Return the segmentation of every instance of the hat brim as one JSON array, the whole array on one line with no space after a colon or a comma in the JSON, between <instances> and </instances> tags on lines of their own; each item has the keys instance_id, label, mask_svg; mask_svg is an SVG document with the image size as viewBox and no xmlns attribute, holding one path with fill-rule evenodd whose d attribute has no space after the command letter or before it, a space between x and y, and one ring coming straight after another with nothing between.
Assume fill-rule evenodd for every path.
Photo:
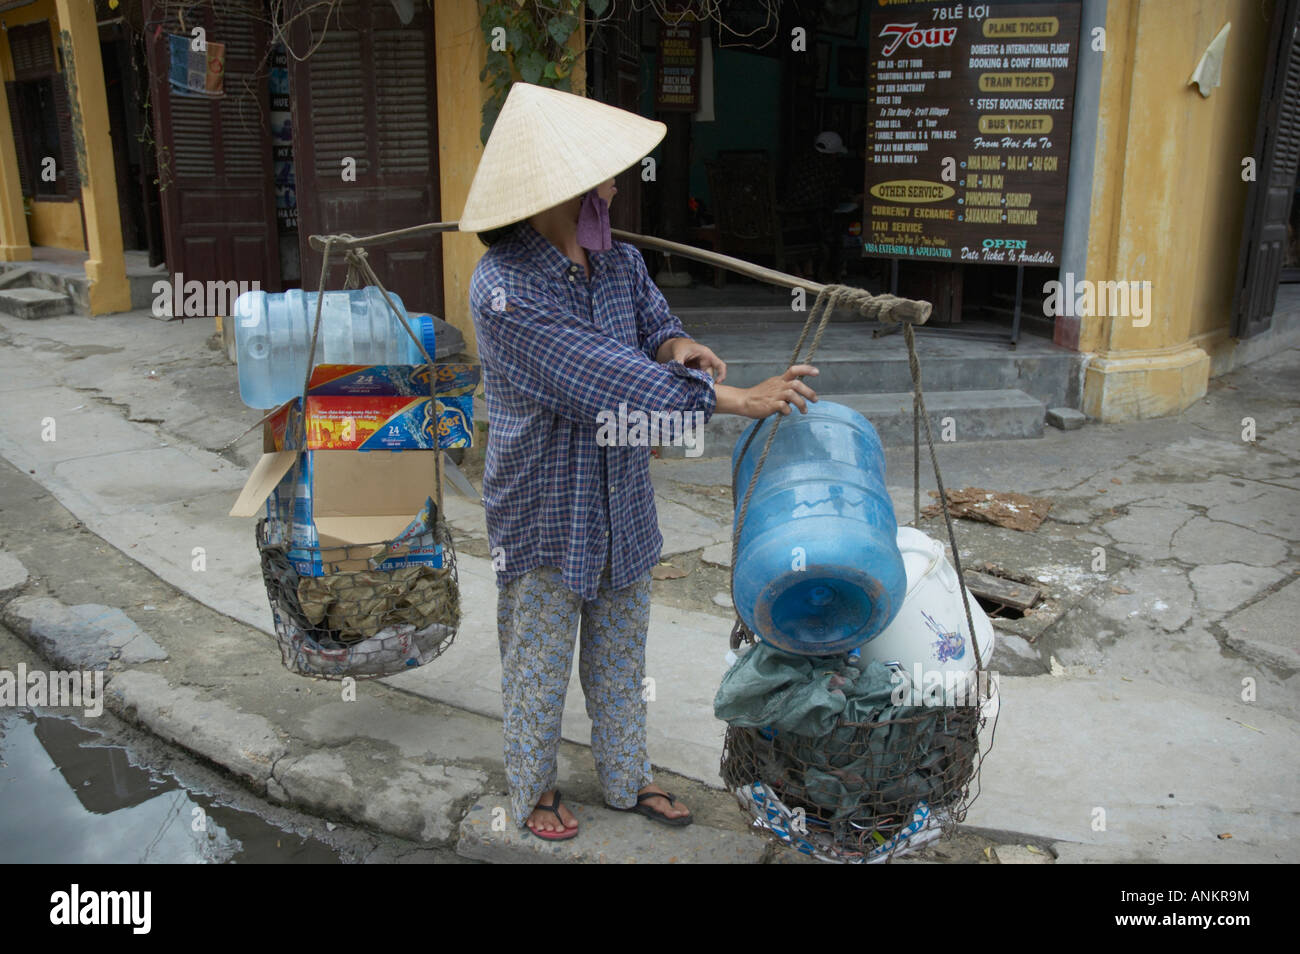
<instances>
[{"instance_id":1,"label":"hat brim","mask_svg":"<svg viewBox=\"0 0 1300 954\"><path fill-rule=\"evenodd\" d=\"M638 163L664 139L667 125L594 100L531 84L515 83L484 148L458 226L463 232L482 232L513 224L581 195Z\"/></svg>"}]
</instances>

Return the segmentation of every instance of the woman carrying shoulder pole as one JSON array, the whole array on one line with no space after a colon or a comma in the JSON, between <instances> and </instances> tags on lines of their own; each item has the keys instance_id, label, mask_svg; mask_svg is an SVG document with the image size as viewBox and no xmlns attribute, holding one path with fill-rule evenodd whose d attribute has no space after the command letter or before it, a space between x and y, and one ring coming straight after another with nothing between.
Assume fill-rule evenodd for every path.
<instances>
[{"instance_id":1,"label":"woman carrying shoulder pole","mask_svg":"<svg viewBox=\"0 0 1300 954\"><path fill-rule=\"evenodd\" d=\"M577 821L560 799L556 759L576 634L580 631L579 676L592 724L592 750L606 804L676 827L692 822L688 808L653 782L645 741L644 662L650 603L650 571L661 551L647 446L620 446L602 438L602 421L639 410L650 420L680 421L726 412L754 418L804 409L817 396L801 379L817 370L804 364L749 389L725 386L726 364L708 348L689 337L650 278L639 250L610 240L607 204L615 197L614 177L648 154L665 135L665 125L582 97L516 82L488 139L460 221L461 231L478 232L488 248L471 279L470 302L482 365L489 421L483 497L497 583L506 767L514 821L545 840L577 835Z\"/></svg>"}]
</instances>

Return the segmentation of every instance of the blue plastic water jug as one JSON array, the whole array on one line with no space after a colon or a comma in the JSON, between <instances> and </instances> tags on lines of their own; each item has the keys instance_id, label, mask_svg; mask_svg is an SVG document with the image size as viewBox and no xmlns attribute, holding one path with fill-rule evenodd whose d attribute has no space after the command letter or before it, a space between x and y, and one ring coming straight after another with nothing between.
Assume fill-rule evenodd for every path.
<instances>
[{"instance_id":1,"label":"blue plastic water jug","mask_svg":"<svg viewBox=\"0 0 1300 954\"><path fill-rule=\"evenodd\" d=\"M897 613L906 595L906 570L896 541L897 523L885 484L883 448L874 427L862 415L843 405L823 400L809 404L807 414L794 409L782 422L752 495L737 552L733 592L737 611L750 630L776 648L801 655L832 655L856 648L882 632ZM737 442L732 458L733 472L740 461L736 485L736 519L748 484L776 417L770 417L752 424ZM751 433L758 430L741 460L741 454Z\"/></svg>"},{"instance_id":2,"label":"blue plastic water jug","mask_svg":"<svg viewBox=\"0 0 1300 954\"><path fill-rule=\"evenodd\" d=\"M318 292L291 290L282 293L246 292L236 299L234 315L240 397L250 407L261 409L276 407L302 393ZM377 287L325 292L314 364L422 364L425 360L416 344L398 322ZM408 316L399 296L390 291L389 296L432 357L435 353L433 320L427 315Z\"/></svg>"}]
</instances>

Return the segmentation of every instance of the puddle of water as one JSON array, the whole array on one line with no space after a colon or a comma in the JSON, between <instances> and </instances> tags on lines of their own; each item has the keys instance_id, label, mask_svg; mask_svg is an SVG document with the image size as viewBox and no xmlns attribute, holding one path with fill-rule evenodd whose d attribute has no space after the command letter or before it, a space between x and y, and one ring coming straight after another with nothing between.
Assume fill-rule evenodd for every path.
<instances>
[{"instance_id":1,"label":"puddle of water","mask_svg":"<svg viewBox=\"0 0 1300 954\"><path fill-rule=\"evenodd\" d=\"M171 773L139 764L122 746L106 743L101 735L68 718L30 709L0 709L0 863L340 863L338 852L317 839L281 829L253 813L221 804L205 793L186 789Z\"/></svg>"}]
</instances>

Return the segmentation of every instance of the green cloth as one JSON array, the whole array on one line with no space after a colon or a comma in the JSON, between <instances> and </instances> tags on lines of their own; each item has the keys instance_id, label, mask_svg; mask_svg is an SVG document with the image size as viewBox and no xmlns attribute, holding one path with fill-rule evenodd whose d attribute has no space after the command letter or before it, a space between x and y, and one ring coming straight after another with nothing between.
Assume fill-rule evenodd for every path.
<instances>
[{"instance_id":1,"label":"green cloth","mask_svg":"<svg viewBox=\"0 0 1300 954\"><path fill-rule=\"evenodd\" d=\"M726 673L714 701L715 716L735 726L769 727L780 732L822 736L830 733L840 721L879 721L887 710L910 708L891 706L890 699L894 686L889 667L874 661L864 669L849 664L847 656L809 657L787 654L759 642Z\"/></svg>"},{"instance_id":2,"label":"green cloth","mask_svg":"<svg viewBox=\"0 0 1300 954\"><path fill-rule=\"evenodd\" d=\"M772 739L755 738L754 772L783 795L811 804L832 820L881 815L909 815L919 800L935 804L969 773L959 773L953 758L971 760L975 749L968 716L954 722L958 709L892 705L890 698L895 686L890 668L878 662L853 665L847 657L804 657L783 653L759 642L726 673L714 700L715 715L732 726L765 729Z\"/></svg>"}]
</instances>

